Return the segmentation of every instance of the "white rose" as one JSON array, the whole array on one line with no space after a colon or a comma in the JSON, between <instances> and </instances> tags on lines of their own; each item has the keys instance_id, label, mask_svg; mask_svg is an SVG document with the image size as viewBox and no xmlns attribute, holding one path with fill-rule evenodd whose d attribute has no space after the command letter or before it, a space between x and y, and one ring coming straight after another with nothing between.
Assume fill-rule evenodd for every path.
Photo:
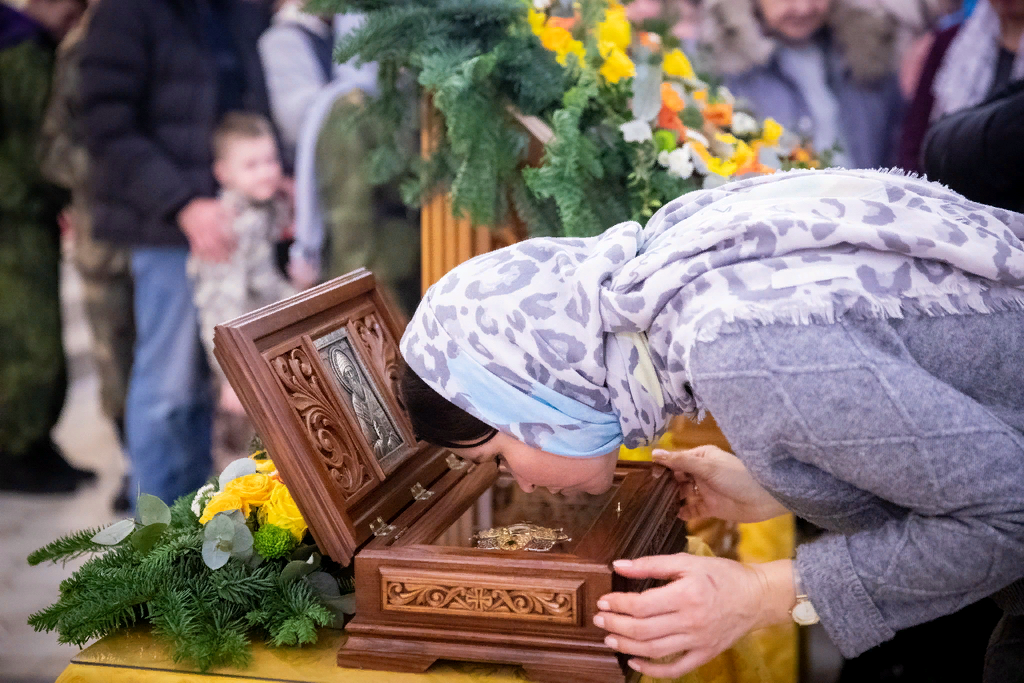
<instances>
[{"instance_id":1,"label":"white rose","mask_svg":"<svg viewBox=\"0 0 1024 683\"><path fill-rule=\"evenodd\" d=\"M658 155L658 163L667 168L669 174L683 179L691 177L695 169L691 157L690 150L688 145L668 152L664 150Z\"/></svg>"},{"instance_id":2,"label":"white rose","mask_svg":"<svg viewBox=\"0 0 1024 683\"><path fill-rule=\"evenodd\" d=\"M709 169L703 158L698 153L696 149L691 144L687 143L682 148L686 150L693 165L697 173L706 177L709 173Z\"/></svg>"},{"instance_id":3,"label":"white rose","mask_svg":"<svg viewBox=\"0 0 1024 683\"><path fill-rule=\"evenodd\" d=\"M706 148L709 147L709 142L707 138L702 134L687 127L686 134L687 139L696 141L702 145Z\"/></svg>"},{"instance_id":4,"label":"white rose","mask_svg":"<svg viewBox=\"0 0 1024 683\"><path fill-rule=\"evenodd\" d=\"M644 142L652 139L653 134L649 124L645 121L636 119L623 124L619 127L626 142Z\"/></svg>"},{"instance_id":5,"label":"white rose","mask_svg":"<svg viewBox=\"0 0 1024 683\"><path fill-rule=\"evenodd\" d=\"M534 9L538 11L542 11L546 10L550 7L552 0L533 0L533 5Z\"/></svg>"},{"instance_id":6,"label":"white rose","mask_svg":"<svg viewBox=\"0 0 1024 683\"><path fill-rule=\"evenodd\" d=\"M753 117L746 113L742 112L734 112L731 125L732 133L737 136L741 136L750 135L756 133L760 130L759 124Z\"/></svg>"}]
</instances>

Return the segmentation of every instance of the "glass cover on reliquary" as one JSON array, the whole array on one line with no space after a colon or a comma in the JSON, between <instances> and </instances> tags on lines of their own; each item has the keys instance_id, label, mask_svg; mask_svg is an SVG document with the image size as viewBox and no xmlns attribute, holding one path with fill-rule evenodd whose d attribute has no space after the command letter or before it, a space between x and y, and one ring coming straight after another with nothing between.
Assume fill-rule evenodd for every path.
<instances>
[{"instance_id":1,"label":"glass cover on reliquary","mask_svg":"<svg viewBox=\"0 0 1024 683\"><path fill-rule=\"evenodd\" d=\"M571 552L579 540L594 523L614 496L620 483L617 479L610 490L599 495L581 494L565 496L540 488L528 493L523 492L509 474L502 472L491 487L485 491L461 516L434 540L433 545L487 549L497 552L504 550L529 550L541 552Z\"/></svg>"}]
</instances>

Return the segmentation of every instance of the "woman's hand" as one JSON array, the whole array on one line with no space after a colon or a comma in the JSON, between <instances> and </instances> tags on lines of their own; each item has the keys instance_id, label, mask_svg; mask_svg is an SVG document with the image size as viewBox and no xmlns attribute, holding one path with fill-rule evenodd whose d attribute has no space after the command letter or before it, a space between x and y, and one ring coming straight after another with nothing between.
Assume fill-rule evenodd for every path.
<instances>
[{"instance_id":1,"label":"woman's hand","mask_svg":"<svg viewBox=\"0 0 1024 683\"><path fill-rule=\"evenodd\" d=\"M787 621L796 599L792 581L792 561L784 560L758 565L745 565L735 561L681 554L644 557L630 562L623 560L614 563L615 572L631 578L670 579L668 584L639 593L613 593L601 597L596 605L600 611L594 618L595 625L609 631L605 644L618 651L643 658L629 659L629 666L643 674L658 678L677 677L693 670L714 658L751 630ZM669 661L657 663L648 660L668 657L678 655Z\"/></svg>"},{"instance_id":2,"label":"woman's hand","mask_svg":"<svg viewBox=\"0 0 1024 683\"><path fill-rule=\"evenodd\" d=\"M684 520L711 517L733 522L759 522L784 514L788 511L755 481L737 457L715 446L707 445L688 450L672 451L657 449L653 451L653 460L671 470L680 486L680 493L684 503L680 510L679 517Z\"/></svg>"}]
</instances>

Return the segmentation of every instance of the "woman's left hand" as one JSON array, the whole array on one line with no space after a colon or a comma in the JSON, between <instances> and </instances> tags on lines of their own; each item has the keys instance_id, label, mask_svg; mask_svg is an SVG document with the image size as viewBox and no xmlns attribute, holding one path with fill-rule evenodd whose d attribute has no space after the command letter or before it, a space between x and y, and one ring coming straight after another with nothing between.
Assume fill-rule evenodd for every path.
<instances>
[{"instance_id":1,"label":"woman's left hand","mask_svg":"<svg viewBox=\"0 0 1024 683\"><path fill-rule=\"evenodd\" d=\"M604 643L613 649L640 657L629 660L629 666L644 674L655 677L676 677L689 672L714 658L751 630L786 620L795 599L792 583L791 561L786 560L758 565L747 565L731 560L679 553L674 555L653 556L614 563L615 571L625 577L667 579L670 583L639 593L611 593L600 598L594 624L610 632ZM674 660L662 663L648 661L678 654Z\"/></svg>"}]
</instances>

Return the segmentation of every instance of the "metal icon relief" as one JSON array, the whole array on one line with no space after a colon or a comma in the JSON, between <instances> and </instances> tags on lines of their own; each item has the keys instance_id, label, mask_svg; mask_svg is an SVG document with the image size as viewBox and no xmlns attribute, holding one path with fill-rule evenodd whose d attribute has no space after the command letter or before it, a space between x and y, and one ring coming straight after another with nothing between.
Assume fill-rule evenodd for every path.
<instances>
[{"instance_id":1,"label":"metal icon relief","mask_svg":"<svg viewBox=\"0 0 1024 683\"><path fill-rule=\"evenodd\" d=\"M390 472L398 463L396 456L404 442L395 421L388 413L378 389L371 381L349 338L347 328L340 328L314 341L323 363L355 414L360 430L372 448L375 457L385 472Z\"/></svg>"}]
</instances>

